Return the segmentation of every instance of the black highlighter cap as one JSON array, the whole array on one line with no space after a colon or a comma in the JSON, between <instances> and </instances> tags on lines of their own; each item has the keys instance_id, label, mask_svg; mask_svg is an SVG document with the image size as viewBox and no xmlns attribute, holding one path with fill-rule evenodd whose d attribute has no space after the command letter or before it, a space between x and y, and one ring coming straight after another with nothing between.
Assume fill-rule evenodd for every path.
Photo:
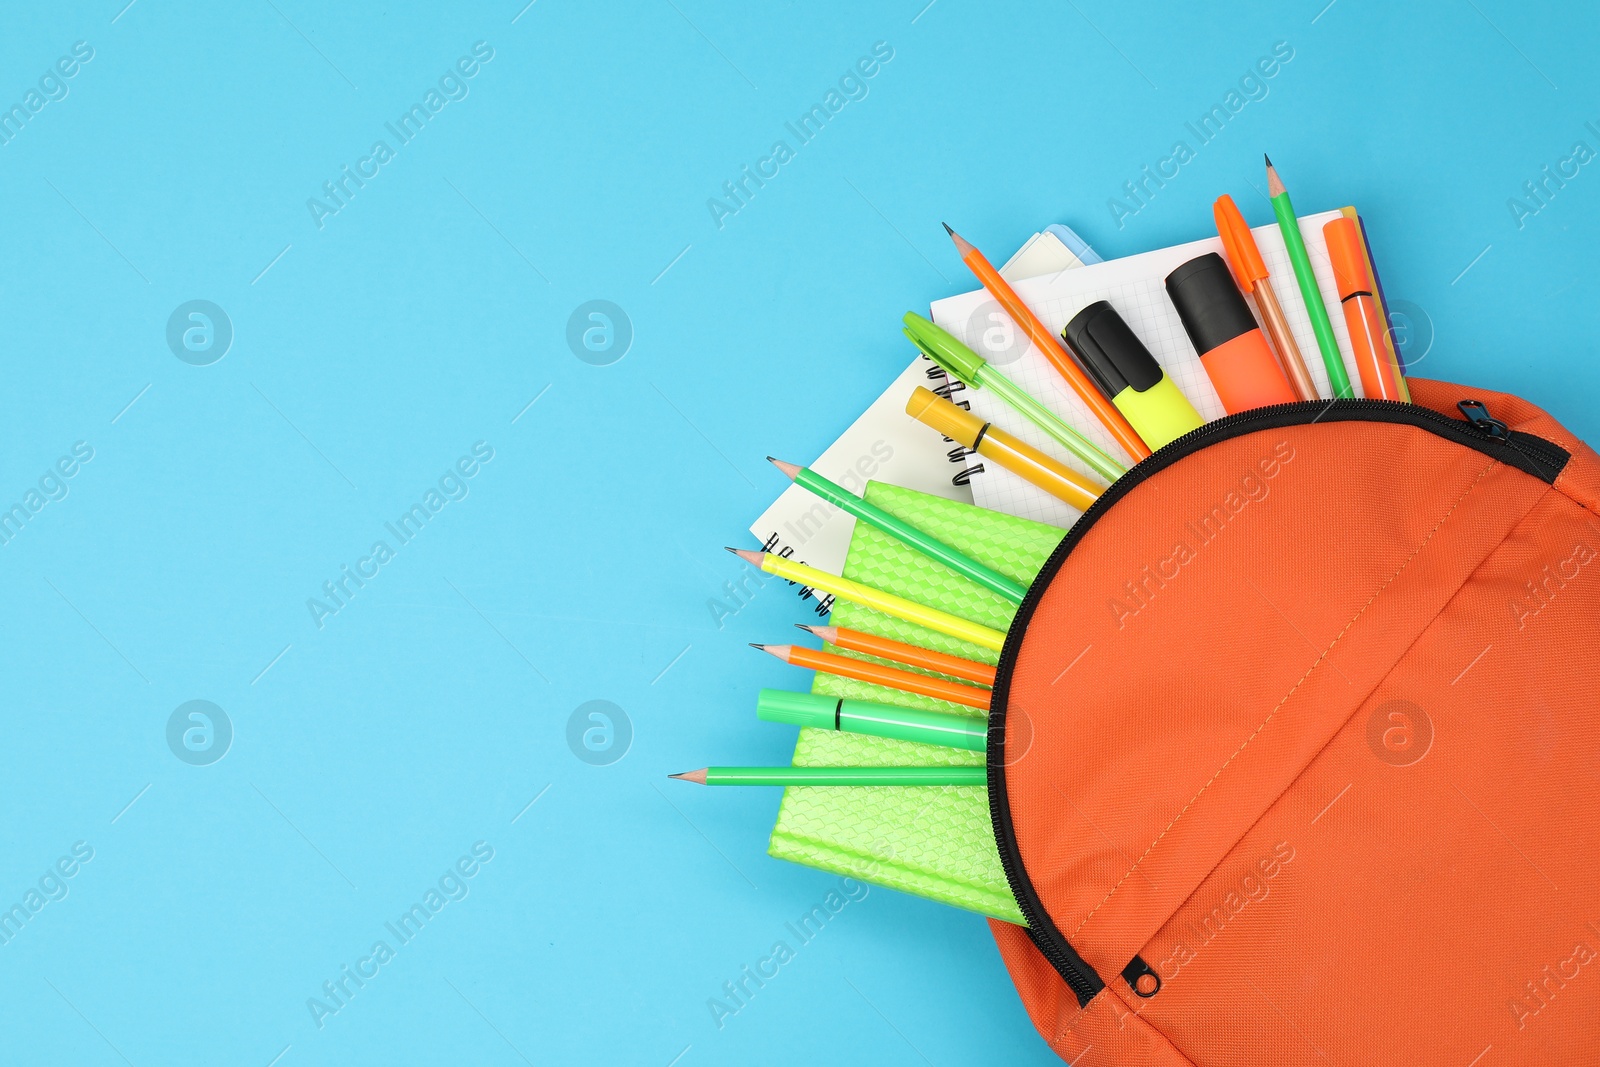
<instances>
[{"instance_id":1,"label":"black highlighter cap","mask_svg":"<svg viewBox=\"0 0 1600 1067\"><path fill-rule=\"evenodd\" d=\"M1129 387L1141 393L1158 384L1163 375L1160 365L1109 302L1098 301L1087 306L1070 321L1062 332L1062 338L1088 374L1109 400Z\"/></svg>"},{"instance_id":2,"label":"black highlighter cap","mask_svg":"<svg viewBox=\"0 0 1600 1067\"><path fill-rule=\"evenodd\" d=\"M1198 353L1204 355L1234 338L1259 328L1224 259L1216 253L1208 253L1184 263L1165 278L1165 287L1186 332Z\"/></svg>"}]
</instances>

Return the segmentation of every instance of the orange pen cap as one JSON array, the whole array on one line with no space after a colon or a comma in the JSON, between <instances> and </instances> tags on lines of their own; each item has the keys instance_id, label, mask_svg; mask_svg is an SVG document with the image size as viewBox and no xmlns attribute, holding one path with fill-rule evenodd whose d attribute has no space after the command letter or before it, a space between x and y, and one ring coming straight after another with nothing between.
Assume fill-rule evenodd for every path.
<instances>
[{"instance_id":1,"label":"orange pen cap","mask_svg":"<svg viewBox=\"0 0 1600 1067\"><path fill-rule=\"evenodd\" d=\"M1240 289L1247 294L1253 292L1257 281L1267 278L1269 273L1248 225L1229 195L1223 194L1214 203L1214 217L1227 259Z\"/></svg>"},{"instance_id":2,"label":"orange pen cap","mask_svg":"<svg viewBox=\"0 0 1600 1067\"><path fill-rule=\"evenodd\" d=\"M1355 221L1348 217L1342 217L1325 224L1323 231L1341 302L1355 292L1372 296L1372 283L1367 269L1365 253Z\"/></svg>"}]
</instances>

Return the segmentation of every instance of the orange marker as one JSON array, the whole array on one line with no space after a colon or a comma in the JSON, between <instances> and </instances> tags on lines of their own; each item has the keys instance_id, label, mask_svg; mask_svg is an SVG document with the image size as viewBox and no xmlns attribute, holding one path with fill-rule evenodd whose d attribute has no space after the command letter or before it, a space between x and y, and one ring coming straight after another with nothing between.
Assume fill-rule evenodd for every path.
<instances>
[{"instance_id":1,"label":"orange marker","mask_svg":"<svg viewBox=\"0 0 1600 1067\"><path fill-rule=\"evenodd\" d=\"M1032 343L1045 357L1119 444L1137 461L1152 453L1126 419L1097 388L1067 353L1057 338L1022 301L1020 297L981 253L945 224L946 229L956 246L963 261L1018 327L1022 328Z\"/></svg>"},{"instance_id":2,"label":"orange marker","mask_svg":"<svg viewBox=\"0 0 1600 1067\"><path fill-rule=\"evenodd\" d=\"M1390 357L1384 338L1384 327L1377 307L1365 253L1356 223L1348 217L1341 217L1326 224L1323 230L1348 328L1364 396L1371 399L1405 400L1407 395L1399 385L1399 372Z\"/></svg>"},{"instance_id":3,"label":"orange marker","mask_svg":"<svg viewBox=\"0 0 1600 1067\"><path fill-rule=\"evenodd\" d=\"M796 624L797 627L841 648L860 652L968 680L992 688L996 678L996 667L869 633L844 627Z\"/></svg>"},{"instance_id":4,"label":"orange marker","mask_svg":"<svg viewBox=\"0 0 1600 1067\"><path fill-rule=\"evenodd\" d=\"M1246 294L1252 296L1283 371L1299 400L1312 400L1320 398L1270 281L1269 274L1252 233L1230 196L1224 194L1214 202L1214 216L1228 262L1240 289Z\"/></svg>"},{"instance_id":5,"label":"orange marker","mask_svg":"<svg viewBox=\"0 0 1600 1067\"><path fill-rule=\"evenodd\" d=\"M931 697L986 711L989 707L991 694L988 690L887 666L869 661L799 646L751 644L757 648L793 665L859 680L905 692Z\"/></svg>"}]
</instances>

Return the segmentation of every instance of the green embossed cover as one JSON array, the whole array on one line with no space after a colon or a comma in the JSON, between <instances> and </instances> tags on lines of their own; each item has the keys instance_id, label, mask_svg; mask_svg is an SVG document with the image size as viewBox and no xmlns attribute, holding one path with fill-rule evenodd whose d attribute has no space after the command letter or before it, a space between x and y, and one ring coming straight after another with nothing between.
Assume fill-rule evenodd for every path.
<instances>
[{"instance_id":1,"label":"green embossed cover","mask_svg":"<svg viewBox=\"0 0 1600 1067\"><path fill-rule=\"evenodd\" d=\"M979 787L794 787L786 789L769 844L770 855L912 893L1018 924L1024 921L1009 889L996 849L985 791ZM1030 583L1065 533L1059 528L873 481L864 493L867 500L1024 584ZM843 574L849 577L1004 631L1016 611L1007 601L862 522L856 522ZM895 740L803 728L792 761L794 765L937 765L982 764L983 754ZM990 663L998 659L995 653L853 604L836 601L829 622ZM818 672L812 692L980 716L974 709ZM829 646L831 652L868 659L872 658Z\"/></svg>"}]
</instances>

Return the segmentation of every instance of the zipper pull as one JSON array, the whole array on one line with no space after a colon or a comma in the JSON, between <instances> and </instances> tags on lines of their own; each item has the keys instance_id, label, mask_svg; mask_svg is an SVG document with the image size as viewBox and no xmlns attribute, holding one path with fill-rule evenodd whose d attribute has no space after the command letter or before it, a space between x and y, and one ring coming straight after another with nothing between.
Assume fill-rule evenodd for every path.
<instances>
[{"instance_id":1,"label":"zipper pull","mask_svg":"<svg viewBox=\"0 0 1600 1067\"><path fill-rule=\"evenodd\" d=\"M1458 401L1458 408L1466 419L1475 427L1496 440L1505 441L1509 440L1509 429L1505 423L1491 416L1486 406L1478 399Z\"/></svg>"}]
</instances>

